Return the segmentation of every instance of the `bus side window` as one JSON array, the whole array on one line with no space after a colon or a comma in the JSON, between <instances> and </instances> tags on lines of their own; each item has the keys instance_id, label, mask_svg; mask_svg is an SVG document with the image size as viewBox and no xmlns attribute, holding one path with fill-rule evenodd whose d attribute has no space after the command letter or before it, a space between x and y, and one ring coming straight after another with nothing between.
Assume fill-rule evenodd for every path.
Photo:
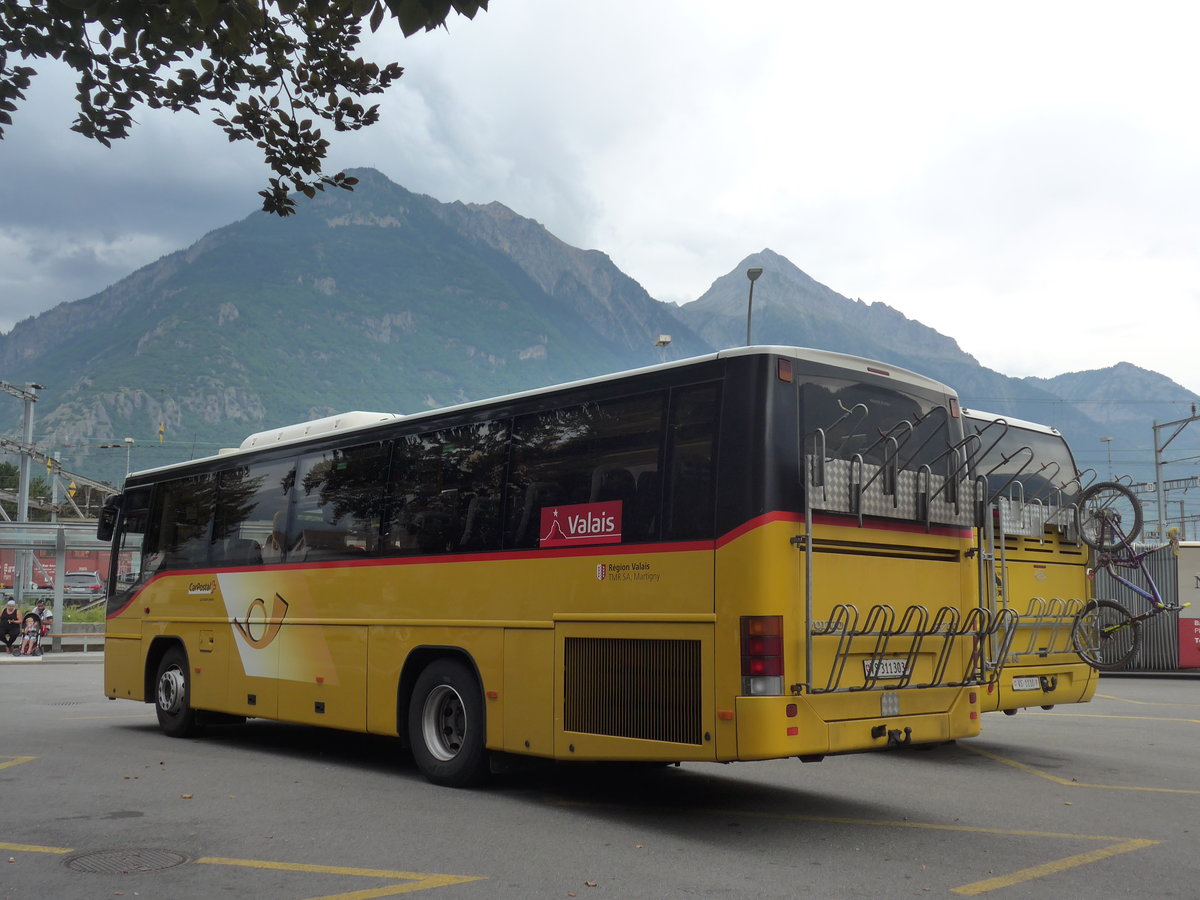
<instances>
[{"instance_id":1,"label":"bus side window","mask_svg":"<svg viewBox=\"0 0 1200 900\"><path fill-rule=\"evenodd\" d=\"M542 510L547 507L617 501L621 504L623 542L648 539L657 501L641 503L638 497L639 480L657 495L657 475L661 443L664 397L662 391L631 397L580 404L519 417L514 424L508 524L505 545L517 548L538 546Z\"/></svg>"},{"instance_id":2,"label":"bus side window","mask_svg":"<svg viewBox=\"0 0 1200 900\"><path fill-rule=\"evenodd\" d=\"M209 474L160 483L155 493L150 519L150 530L146 542L146 553L159 569L178 569L201 568L209 565L209 534L212 522L215 493L215 481Z\"/></svg>"},{"instance_id":3,"label":"bus side window","mask_svg":"<svg viewBox=\"0 0 1200 900\"><path fill-rule=\"evenodd\" d=\"M715 437L719 404L717 384L710 384L672 391L669 434L667 495L664 499L666 509L663 538L670 540L712 538L714 526L714 485Z\"/></svg>"},{"instance_id":4,"label":"bus side window","mask_svg":"<svg viewBox=\"0 0 1200 900\"><path fill-rule=\"evenodd\" d=\"M150 515L151 487L132 488L124 494L116 524L118 540L110 576L116 579L117 588L110 587L111 595L118 597L151 577L158 568L158 559L146 551Z\"/></svg>"},{"instance_id":5,"label":"bus side window","mask_svg":"<svg viewBox=\"0 0 1200 900\"><path fill-rule=\"evenodd\" d=\"M349 558L377 551L386 473L390 451L390 443L382 442L358 447L333 449L303 456L298 464L293 522L287 540L290 561Z\"/></svg>"},{"instance_id":6,"label":"bus side window","mask_svg":"<svg viewBox=\"0 0 1200 900\"><path fill-rule=\"evenodd\" d=\"M427 555L470 550L499 550L501 485L508 435L508 421L461 424L423 435L409 435L396 439L388 488L389 504L386 553L404 555Z\"/></svg>"},{"instance_id":7,"label":"bus side window","mask_svg":"<svg viewBox=\"0 0 1200 900\"><path fill-rule=\"evenodd\" d=\"M217 478L217 500L213 530L213 542L251 559L256 559L248 545L233 542L250 541L257 543L262 562L269 564L286 560L286 544L283 536L290 500L295 482L295 469L292 459L265 463L257 463L220 472Z\"/></svg>"}]
</instances>

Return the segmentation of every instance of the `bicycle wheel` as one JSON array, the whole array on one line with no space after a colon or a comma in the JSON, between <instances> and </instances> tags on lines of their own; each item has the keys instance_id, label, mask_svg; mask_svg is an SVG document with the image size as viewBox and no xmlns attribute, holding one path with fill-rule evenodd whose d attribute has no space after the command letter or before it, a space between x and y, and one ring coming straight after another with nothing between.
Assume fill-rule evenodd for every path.
<instances>
[{"instance_id":1,"label":"bicycle wheel","mask_svg":"<svg viewBox=\"0 0 1200 900\"><path fill-rule=\"evenodd\" d=\"M1099 670L1115 670L1123 667L1134 657L1140 645L1140 625L1124 607L1115 601L1105 599L1089 601L1072 625L1071 637L1074 648L1081 658L1090 665Z\"/></svg>"},{"instance_id":2,"label":"bicycle wheel","mask_svg":"<svg viewBox=\"0 0 1200 900\"><path fill-rule=\"evenodd\" d=\"M1080 497L1080 535L1085 544L1094 549L1103 552L1111 552L1132 543L1141 532L1143 517L1141 504L1132 490L1125 485L1113 482L1102 482L1089 486Z\"/></svg>"}]
</instances>

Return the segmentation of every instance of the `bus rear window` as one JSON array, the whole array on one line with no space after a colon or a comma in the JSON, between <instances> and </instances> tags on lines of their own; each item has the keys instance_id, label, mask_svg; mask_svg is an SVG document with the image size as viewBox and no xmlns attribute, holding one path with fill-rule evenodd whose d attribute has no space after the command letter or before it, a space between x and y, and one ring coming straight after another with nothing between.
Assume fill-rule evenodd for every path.
<instances>
[{"instance_id":1,"label":"bus rear window","mask_svg":"<svg viewBox=\"0 0 1200 900\"><path fill-rule=\"evenodd\" d=\"M814 442L823 439L826 459L853 460L857 455L867 464L881 465L894 453L899 469L916 471L924 465L935 466L958 440L958 420L952 420L941 399L924 398L886 387L833 378L813 378L803 385L800 394L802 431L805 439L806 452L814 452Z\"/></svg>"}]
</instances>

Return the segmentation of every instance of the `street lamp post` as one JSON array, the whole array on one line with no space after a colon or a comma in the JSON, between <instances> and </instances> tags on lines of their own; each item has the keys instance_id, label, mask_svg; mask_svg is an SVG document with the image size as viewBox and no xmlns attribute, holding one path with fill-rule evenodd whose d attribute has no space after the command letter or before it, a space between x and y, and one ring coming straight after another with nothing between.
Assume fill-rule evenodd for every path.
<instances>
[{"instance_id":1,"label":"street lamp post","mask_svg":"<svg viewBox=\"0 0 1200 900\"><path fill-rule=\"evenodd\" d=\"M747 313L746 346L750 346L751 342L752 309L754 282L762 275L763 271L762 267L755 267L747 269L746 273L750 283Z\"/></svg>"},{"instance_id":2,"label":"street lamp post","mask_svg":"<svg viewBox=\"0 0 1200 900\"><path fill-rule=\"evenodd\" d=\"M665 363L666 359L667 348L670 344L672 340L671 334L659 334L654 344L655 347L659 349L660 356L660 360Z\"/></svg>"},{"instance_id":3,"label":"street lamp post","mask_svg":"<svg viewBox=\"0 0 1200 900\"><path fill-rule=\"evenodd\" d=\"M126 476L130 474L131 469L130 460L130 452L134 443L134 439L131 437L125 437L123 440L125 444L127 457Z\"/></svg>"},{"instance_id":4,"label":"street lamp post","mask_svg":"<svg viewBox=\"0 0 1200 900\"><path fill-rule=\"evenodd\" d=\"M1107 436L1099 439L1101 442L1106 444L1107 451L1108 471L1108 477L1111 482L1113 479L1113 471L1111 449L1112 436Z\"/></svg>"}]
</instances>

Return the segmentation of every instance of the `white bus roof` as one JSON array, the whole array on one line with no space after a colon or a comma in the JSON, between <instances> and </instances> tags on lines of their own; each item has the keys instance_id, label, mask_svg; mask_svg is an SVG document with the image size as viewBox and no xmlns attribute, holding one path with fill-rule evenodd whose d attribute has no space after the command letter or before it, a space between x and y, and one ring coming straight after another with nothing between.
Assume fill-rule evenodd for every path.
<instances>
[{"instance_id":1,"label":"white bus roof","mask_svg":"<svg viewBox=\"0 0 1200 900\"><path fill-rule=\"evenodd\" d=\"M963 417L990 422L1002 420L1011 426L1027 430L1061 437L1061 433L1056 429L1050 426L1005 415L973 409L964 408L961 410Z\"/></svg>"}]
</instances>

